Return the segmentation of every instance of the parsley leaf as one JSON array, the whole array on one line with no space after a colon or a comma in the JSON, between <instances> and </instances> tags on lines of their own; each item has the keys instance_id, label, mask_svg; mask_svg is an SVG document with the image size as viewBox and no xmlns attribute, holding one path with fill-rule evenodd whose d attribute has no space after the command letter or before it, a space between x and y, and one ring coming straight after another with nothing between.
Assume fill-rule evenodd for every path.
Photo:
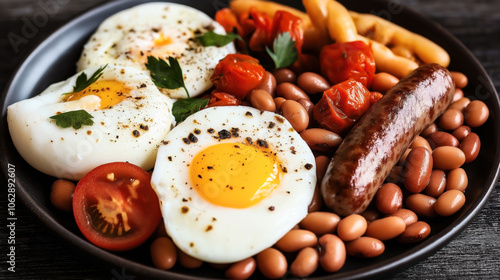
<instances>
[{"instance_id":1,"label":"parsley leaf","mask_svg":"<svg viewBox=\"0 0 500 280\"><path fill-rule=\"evenodd\" d=\"M87 76L85 72L83 72L78 76L72 92L65 93L62 95L66 95L75 93L79 92L83 90L98 80L103 74L104 69L108 66L106 64L95 71L89 79L87 79Z\"/></svg>"},{"instance_id":2,"label":"parsley leaf","mask_svg":"<svg viewBox=\"0 0 500 280\"><path fill-rule=\"evenodd\" d=\"M183 87L186 92L188 98L190 98L189 93L185 85L182 70L177 59L173 57L168 57L169 63L162 59L158 59L152 56L148 56L148 61L146 64L147 69L150 71L152 79L156 86L161 88L170 89L175 89Z\"/></svg>"},{"instance_id":3,"label":"parsley leaf","mask_svg":"<svg viewBox=\"0 0 500 280\"><path fill-rule=\"evenodd\" d=\"M84 125L89 125L89 126L94 124L93 119L92 121L93 116L84 110L77 110L75 111L71 111L55 115L49 118L56 120L56 125L63 128L67 128L72 127L75 129L80 129Z\"/></svg>"},{"instance_id":4,"label":"parsley leaf","mask_svg":"<svg viewBox=\"0 0 500 280\"><path fill-rule=\"evenodd\" d=\"M209 101L209 99L181 99L179 100L178 100L173 104L172 113L174 115L176 122L181 122L185 120L188 116L197 112L206 107Z\"/></svg>"},{"instance_id":5,"label":"parsley leaf","mask_svg":"<svg viewBox=\"0 0 500 280\"><path fill-rule=\"evenodd\" d=\"M289 32L286 32L279 34L273 43L273 52L266 46L266 51L275 63L275 68L277 69L286 67L292 64L296 61L298 56L297 51L295 47L295 42L293 41Z\"/></svg>"},{"instance_id":6,"label":"parsley leaf","mask_svg":"<svg viewBox=\"0 0 500 280\"><path fill-rule=\"evenodd\" d=\"M228 44L236 39L243 41L242 37L237 34L230 32L229 32L225 35L218 34L211 30L202 35L196 36L196 39L204 46L214 46L219 47L224 46Z\"/></svg>"}]
</instances>

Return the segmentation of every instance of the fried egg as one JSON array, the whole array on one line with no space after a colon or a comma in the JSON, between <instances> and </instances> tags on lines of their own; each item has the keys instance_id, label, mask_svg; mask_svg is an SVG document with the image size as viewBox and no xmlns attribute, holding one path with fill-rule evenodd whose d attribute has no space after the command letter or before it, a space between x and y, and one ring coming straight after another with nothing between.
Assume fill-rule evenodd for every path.
<instances>
[{"instance_id":1,"label":"fried egg","mask_svg":"<svg viewBox=\"0 0 500 280\"><path fill-rule=\"evenodd\" d=\"M179 249L195 258L212 263L226 263L238 261L253 255L271 246L304 218L313 195L316 183L315 160L311 150L284 117L273 113L260 111L254 108L242 106L228 106L207 108L192 115L173 129L167 136L159 150L151 182L159 198L167 232Z\"/></svg>"},{"instance_id":2,"label":"fried egg","mask_svg":"<svg viewBox=\"0 0 500 280\"><path fill-rule=\"evenodd\" d=\"M172 101L158 90L149 77L141 71L130 67L109 65L104 69L102 77L82 91L70 94L77 82L78 77L85 73L87 78L91 77L100 67L93 67L75 75L64 81L51 85L39 95L10 105L7 112L8 127L14 144L21 156L34 168L46 174L56 177L77 180L93 168L101 164L116 161L127 161L148 170L153 167L160 142L175 124L171 111ZM76 129L72 126L64 128L56 124L56 120L50 118L62 113L75 112L83 109L92 116L93 124Z\"/></svg>"},{"instance_id":3,"label":"fried egg","mask_svg":"<svg viewBox=\"0 0 500 280\"><path fill-rule=\"evenodd\" d=\"M168 57L173 57L177 59L183 72L185 85L191 97L199 95L212 87L210 78L217 63L228 54L236 51L233 43L220 47L211 46L206 48L194 38L210 30L220 34L226 34L224 28L209 16L198 10L188 6L172 3L145 3L120 12L106 19L99 27L86 44L77 65L78 71L94 66L112 63L136 67L146 70L147 56L153 56L168 61ZM188 94L181 88L176 89L161 89L162 92L175 99L186 98Z\"/></svg>"}]
</instances>

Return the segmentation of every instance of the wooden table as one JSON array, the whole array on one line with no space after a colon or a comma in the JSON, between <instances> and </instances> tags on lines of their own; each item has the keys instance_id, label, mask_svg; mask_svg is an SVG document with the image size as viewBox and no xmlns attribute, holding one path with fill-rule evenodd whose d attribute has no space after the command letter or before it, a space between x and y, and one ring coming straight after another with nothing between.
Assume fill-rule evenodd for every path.
<instances>
[{"instance_id":1,"label":"wooden table","mask_svg":"<svg viewBox=\"0 0 500 280\"><path fill-rule=\"evenodd\" d=\"M47 228L18 200L16 212L18 220L16 227L16 273L7 273L6 256L7 235L6 226L7 191L3 188L0 194L0 220L1 236L0 241L1 279L134 279L121 277L121 268L101 266L77 252ZM467 228L446 246L426 259L393 276L391 279L498 279L500 272L500 188L498 184L486 206L473 220ZM45 0L1 0L0 5L0 90L4 89L9 78L26 55L54 30L81 13L106 1L107 0ZM496 89L500 92L500 1L490 0L394 0L393 2L406 5L422 13L440 24L450 31L470 49L482 64L494 82ZM36 19L39 24L27 40L11 44L7 36L10 32L21 33L25 21ZM61 3L51 7L48 3ZM45 17L41 14L44 7Z\"/></svg>"}]
</instances>

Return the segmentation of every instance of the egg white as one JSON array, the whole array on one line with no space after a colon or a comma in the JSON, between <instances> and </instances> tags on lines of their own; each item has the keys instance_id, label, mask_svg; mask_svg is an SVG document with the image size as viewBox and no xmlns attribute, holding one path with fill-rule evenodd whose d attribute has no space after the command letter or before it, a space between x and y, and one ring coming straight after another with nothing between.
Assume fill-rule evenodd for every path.
<instances>
[{"instance_id":1,"label":"egg white","mask_svg":"<svg viewBox=\"0 0 500 280\"><path fill-rule=\"evenodd\" d=\"M233 43L220 47L211 46L205 47L195 40L195 36L203 34L210 29L219 34L225 34L224 28L214 20L199 10L181 4L152 2L136 6L118 13L105 20L99 27L86 44L77 65L77 72L89 67L111 63L137 67L146 71L145 65L147 54L163 59L168 62L168 57L172 56L178 60L184 75L184 81L191 97L196 96L206 91L212 87L210 78L217 63L228 54L236 51ZM186 98L186 93L182 87L177 89L161 89L162 92L175 99ZM171 43L159 47L154 45L154 39L161 35L170 38Z\"/></svg>"},{"instance_id":2,"label":"egg white","mask_svg":"<svg viewBox=\"0 0 500 280\"><path fill-rule=\"evenodd\" d=\"M181 250L198 259L213 263L226 263L238 261L253 255L271 246L306 216L308 207L313 195L316 182L315 159L310 149L300 136L282 116L269 112L263 112L251 107L238 106L208 108L192 115L176 127L168 134L159 150L151 182L159 198L167 232L174 242ZM280 184L272 193L257 204L247 208L238 209L219 206L212 204L201 197L190 183L189 166L194 156L208 146L224 142L246 143L247 136L254 140L261 139L266 141L286 170ZM216 140L217 132L223 129L229 130L238 127L238 137L222 140ZM199 134L193 133L198 141L187 144L185 139L197 129ZM214 129L214 133L207 132L210 128Z\"/></svg>"},{"instance_id":3,"label":"egg white","mask_svg":"<svg viewBox=\"0 0 500 280\"><path fill-rule=\"evenodd\" d=\"M174 120L171 112L172 101L158 90L147 74L134 68L111 65L107 65L101 79L122 81L126 86L131 88L130 96L109 109L89 110L100 98L95 95L90 95L78 100L63 102L64 94L72 91L80 72L66 80L52 85L35 97L18 102L8 107L7 118L10 135L17 150L26 161L37 170L54 177L78 180L90 170L101 164L117 161L127 161L148 170L152 168L155 162L157 149L161 141L174 125ZM50 117L56 114L85 108L93 117L94 124L77 129L59 127ZM90 78L98 67L93 67L84 71Z\"/></svg>"}]
</instances>

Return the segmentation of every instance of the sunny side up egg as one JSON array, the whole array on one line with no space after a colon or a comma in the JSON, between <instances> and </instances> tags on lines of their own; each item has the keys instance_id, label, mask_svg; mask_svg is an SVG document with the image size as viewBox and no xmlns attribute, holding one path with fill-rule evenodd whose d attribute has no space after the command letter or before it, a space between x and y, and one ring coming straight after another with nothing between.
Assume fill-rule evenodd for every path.
<instances>
[{"instance_id":1,"label":"sunny side up egg","mask_svg":"<svg viewBox=\"0 0 500 280\"><path fill-rule=\"evenodd\" d=\"M22 157L34 168L46 174L59 178L78 180L95 167L105 163L117 161L127 161L148 170L152 168L155 162L157 150L161 141L175 124L171 111L172 101L158 90L149 77L141 71L134 68L108 65L104 70L101 78L80 92L71 94L81 72L64 81L52 85L35 97L17 102L8 107L7 118L10 134L16 148ZM74 111L84 110L91 114L93 123L76 129L72 126L65 128L58 126L52 116ZM94 67L83 71L90 78L100 67Z\"/></svg>"},{"instance_id":2,"label":"sunny side up egg","mask_svg":"<svg viewBox=\"0 0 500 280\"><path fill-rule=\"evenodd\" d=\"M151 182L159 198L167 233L182 251L198 259L213 263L229 263L244 259L270 247L306 216L314 191L316 183L315 159L310 149L300 136L282 116L243 106L230 106L208 108L195 113L177 126L168 134L159 150Z\"/></svg>"},{"instance_id":3,"label":"sunny side up egg","mask_svg":"<svg viewBox=\"0 0 500 280\"><path fill-rule=\"evenodd\" d=\"M152 56L168 61L168 57L173 57L177 59L183 72L185 85L191 97L199 95L210 89L212 85L210 78L217 63L228 54L236 51L233 43L220 47L211 46L205 47L194 38L211 30L219 34L226 34L224 28L209 16L198 10L181 4L152 2L140 5L120 12L106 19L99 27L86 44L77 65L77 72L90 67L110 63L131 66L146 70L147 57ZM176 99L187 98L186 91L182 88L176 89L160 89L170 97Z\"/></svg>"}]
</instances>

